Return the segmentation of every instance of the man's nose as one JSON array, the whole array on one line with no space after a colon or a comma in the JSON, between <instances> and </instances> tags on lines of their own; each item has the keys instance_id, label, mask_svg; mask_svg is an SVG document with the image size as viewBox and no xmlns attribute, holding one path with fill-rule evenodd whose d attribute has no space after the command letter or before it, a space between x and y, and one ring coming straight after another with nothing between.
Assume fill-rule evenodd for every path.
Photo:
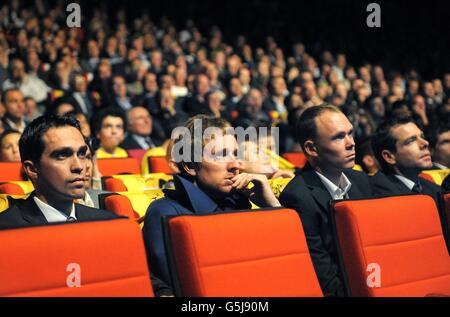
<instances>
[{"instance_id":1,"label":"man's nose","mask_svg":"<svg viewBox=\"0 0 450 317\"><path fill-rule=\"evenodd\" d=\"M82 159L77 156L74 156L72 160L71 169L72 172L77 173L81 173L85 168L86 170L86 164L85 159Z\"/></svg>"},{"instance_id":2,"label":"man's nose","mask_svg":"<svg viewBox=\"0 0 450 317\"><path fill-rule=\"evenodd\" d=\"M429 143L426 139L422 138L420 138L421 142L420 147L422 148L420 149L425 149L429 147Z\"/></svg>"}]
</instances>

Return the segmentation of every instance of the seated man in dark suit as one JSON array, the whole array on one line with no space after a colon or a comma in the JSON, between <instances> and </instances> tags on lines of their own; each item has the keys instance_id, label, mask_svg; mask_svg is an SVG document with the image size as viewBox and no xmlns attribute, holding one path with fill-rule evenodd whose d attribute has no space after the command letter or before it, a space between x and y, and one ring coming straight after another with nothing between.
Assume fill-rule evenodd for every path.
<instances>
[{"instance_id":1,"label":"seated man in dark suit","mask_svg":"<svg viewBox=\"0 0 450 317\"><path fill-rule=\"evenodd\" d=\"M426 194L432 196L436 200L437 206L441 205L440 199L441 190L439 186L419 177L419 173L423 170L431 168L432 164L432 160L428 141L426 140L422 131L410 117L391 117L381 124L372 139L372 144L375 156L380 164L382 171L373 176L370 180L373 185L374 194L378 196L387 196L417 193Z\"/></svg>"},{"instance_id":2,"label":"seated man in dark suit","mask_svg":"<svg viewBox=\"0 0 450 317\"><path fill-rule=\"evenodd\" d=\"M145 150L156 147L161 145L165 139L164 132L158 123L159 122L154 121L148 110L140 105L127 111L128 127L128 135L120 145L120 147L127 150L132 149L145 149Z\"/></svg>"},{"instance_id":3,"label":"seated man in dark suit","mask_svg":"<svg viewBox=\"0 0 450 317\"><path fill-rule=\"evenodd\" d=\"M353 126L339 108L329 104L323 104L308 109L299 117L297 125L297 135L308 162L302 171L289 183L281 194L280 201L283 206L295 209L299 214L304 228L311 257L323 292L325 296L346 296L345 291L338 264L337 252L331 226L329 207L330 201L340 199L362 199L370 197L372 193L367 175L350 169L355 165L355 143L353 137Z\"/></svg>"},{"instance_id":4,"label":"seated man in dark suit","mask_svg":"<svg viewBox=\"0 0 450 317\"><path fill-rule=\"evenodd\" d=\"M35 189L26 200L9 199L9 208L0 214L0 229L39 225L56 222L102 220L118 218L113 214L106 211L75 204L74 200L83 198L85 193L86 152L88 148L86 144L77 121L69 117L41 116L28 125L21 137L19 144L22 164L26 174L33 184Z\"/></svg>"}]
</instances>

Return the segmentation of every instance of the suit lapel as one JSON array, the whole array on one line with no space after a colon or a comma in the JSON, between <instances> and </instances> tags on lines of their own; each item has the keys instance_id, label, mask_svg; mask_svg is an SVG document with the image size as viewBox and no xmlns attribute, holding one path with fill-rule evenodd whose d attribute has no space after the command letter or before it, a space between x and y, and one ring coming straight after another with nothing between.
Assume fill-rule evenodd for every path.
<instances>
[{"instance_id":1,"label":"suit lapel","mask_svg":"<svg viewBox=\"0 0 450 317\"><path fill-rule=\"evenodd\" d=\"M394 184L401 194L411 194L411 190L409 190L407 186L398 179L395 175L391 174L387 175L388 179Z\"/></svg>"},{"instance_id":2,"label":"suit lapel","mask_svg":"<svg viewBox=\"0 0 450 317\"><path fill-rule=\"evenodd\" d=\"M328 191L326 189L318 176L312 168L305 168L301 174L304 180L307 187L309 188L314 199L324 212L328 211L329 202L332 198Z\"/></svg>"},{"instance_id":3,"label":"suit lapel","mask_svg":"<svg viewBox=\"0 0 450 317\"><path fill-rule=\"evenodd\" d=\"M31 224L39 224L48 223L48 222L44 215L36 204L33 199L34 195L34 191L33 193L29 195L29 197L22 202L15 202L14 206L18 209L19 209L22 215L23 219L27 222Z\"/></svg>"}]
</instances>

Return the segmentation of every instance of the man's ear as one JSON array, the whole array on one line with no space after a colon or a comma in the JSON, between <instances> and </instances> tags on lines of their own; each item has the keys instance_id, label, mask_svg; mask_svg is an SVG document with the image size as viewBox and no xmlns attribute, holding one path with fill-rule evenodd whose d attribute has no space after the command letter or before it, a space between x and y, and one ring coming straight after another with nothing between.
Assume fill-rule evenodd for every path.
<instances>
[{"instance_id":1,"label":"man's ear","mask_svg":"<svg viewBox=\"0 0 450 317\"><path fill-rule=\"evenodd\" d=\"M363 156L362 161L366 167L367 166L369 168L374 166L375 165L375 161L373 156L367 154Z\"/></svg>"},{"instance_id":2,"label":"man's ear","mask_svg":"<svg viewBox=\"0 0 450 317\"><path fill-rule=\"evenodd\" d=\"M22 163L22 165L24 170L26 174L30 180L36 180L38 177L38 170L36 164L30 160L27 160Z\"/></svg>"},{"instance_id":3,"label":"man's ear","mask_svg":"<svg viewBox=\"0 0 450 317\"><path fill-rule=\"evenodd\" d=\"M309 156L313 157L317 157L319 156L317 150L317 149L313 141L311 140L306 140L304 144L304 152Z\"/></svg>"},{"instance_id":4,"label":"man's ear","mask_svg":"<svg viewBox=\"0 0 450 317\"><path fill-rule=\"evenodd\" d=\"M195 164L193 163L182 162L182 167L188 174L192 176L196 176L197 175L197 171L195 167Z\"/></svg>"},{"instance_id":5,"label":"man's ear","mask_svg":"<svg viewBox=\"0 0 450 317\"><path fill-rule=\"evenodd\" d=\"M391 165L395 165L396 163L396 159L394 153L391 152L391 151L384 149L386 150L382 150L381 154L383 159L389 164Z\"/></svg>"}]
</instances>

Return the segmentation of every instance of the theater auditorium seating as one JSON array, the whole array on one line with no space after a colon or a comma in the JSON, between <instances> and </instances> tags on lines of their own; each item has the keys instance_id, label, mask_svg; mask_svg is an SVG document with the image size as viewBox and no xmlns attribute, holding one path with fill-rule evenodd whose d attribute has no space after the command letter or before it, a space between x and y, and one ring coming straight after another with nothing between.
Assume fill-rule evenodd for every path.
<instances>
[{"instance_id":1,"label":"theater auditorium seating","mask_svg":"<svg viewBox=\"0 0 450 317\"><path fill-rule=\"evenodd\" d=\"M128 220L118 219L119 220L70 223L0 231L0 245L2 245L2 255L0 259L0 296L76 296L87 297L110 296L153 296L142 235L138 225L134 222ZM75 286L78 280L81 287L68 287ZM78 279L76 275L78 271L80 274Z\"/></svg>"},{"instance_id":2,"label":"theater auditorium seating","mask_svg":"<svg viewBox=\"0 0 450 317\"><path fill-rule=\"evenodd\" d=\"M97 162L98 167L102 176L109 176L117 174L140 174L140 167L138 162L133 158L110 158L108 159L98 159Z\"/></svg>"},{"instance_id":3,"label":"theater auditorium seating","mask_svg":"<svg viewBox=\"0 0 450 317\"><path fill-rule=\"evenodd\" d=\"M431 181L440 186L445 178L446 178L449 173L450 175L450 170L448 169L446 170L426 170L421 173L420 176L426 179Z\"/></svg>"},{"instance_id":4,"label":"theater auditorium seating","mask_svg":"<svg viewBox=\"0 0 450 317\"><path fill-rule=\"evenodd\" d=\"M151 190L153 191L137 192L125 192L109 194L103 194L99 196L100 203L100 207L107 210L114 212L115 214L125 216L131 219L135 219L139 222L142 222L149 205L155 200L164 197L164 193L160 190Z\"/></svg>"},{"instance_id":5,"label":"theater auditorium seating","mask_svg":"<svg viewBox=\"0 0 450 317\"><path fill-rule=\"evenodd\" d=\"M176 292L183 296L238 296L242 297L297 296L323 296L311 260L300 220L296 212L288 209L269 210L226 213L198 216L179 216L165 219L165 224L168 235L166 242L172 261L171 269L174 277Z\"/></svg>"},{"instance_id":6,"label":"theater auditorium seating","mask_svg":"<svg viewBox=\"0 0 450 317\"><path fill-rule=\"evenodd\" d=\"M173 179L173 176L161 173L151 173L153 174L139 175L113 175L109 177L106 177L103 179L104 183L104 188L109 191L118 192L128 191L135 192L141 191L152 190L161 188L169 181Z\"/></svg>"},{"instance_id":7,"label":"theater auditorium seating","mask_svg":"<svg viewBox=\"0 0 450 317\"><path fill-rule=\"evenodd\" d=\"M295 168L303 168L307 161L305 156L304 153L300 152L287 152L281 155L283 157L295 166Z\"/></svg>"},{"instance_id":8,"label":"theater auditorium seating","mask_svg":"<svg viewBox=\"0 0 450 317\"><path fill-rule=\"evenodd\" d=\"M148 169L149 173L161 173L172 174L173 172L170 167L166 160L166 156L152 156L148 157Z\"/></svg>"},{"instance_id":9,"label":"theater auditorium seating","mask_svg":"<svg viewBox=\"0 0 450 317\"><path fill-rule=\"evenodd\" d=\"M17 181L21 181L23 180L22 173L22 166L21 162L0 162L0 182Z\"/></svg>"},{"instance_id":10,"label":"theater auditorium seating","mask_svg":"<svg viewBox=\"0 0 450 317\"><path fill-rule=\"evenodd\" d=\"M34 189L33 184L29 181L10 181L12 182L8 182L2 183L0 185L0 194L19 195L23 195L31 193Z\"/></svg>"},{"instance_id":11,"label":"theater auditorium seating","mask_svg":"<svg viewBox=\"0 0 450 317\"><path fill-rule=\"evenodd\" d=\"M332 210L344 265L347 275L352 296L433 296L450 295L450 259L442 232L438 211L432 198L423 195L403 196L364 200L346 201L335 202Z\"/></svg>"}]
</instances>

